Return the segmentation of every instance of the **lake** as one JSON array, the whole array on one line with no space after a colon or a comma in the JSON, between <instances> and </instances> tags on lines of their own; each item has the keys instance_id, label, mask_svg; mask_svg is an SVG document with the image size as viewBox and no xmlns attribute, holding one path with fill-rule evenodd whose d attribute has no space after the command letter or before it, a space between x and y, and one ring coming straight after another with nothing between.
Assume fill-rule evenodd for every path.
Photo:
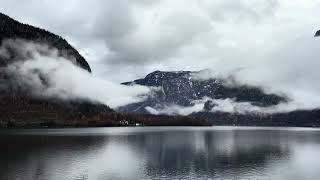
<instances>
[{"instance_id":1,"label":"lake","mask_svg":"<svg viewBox=\"0 0 320 180\"><path fill-rule=\"evenodd\" d=\"M317 180L320 176L320 129L304 128L266 128L244 127L130 127L126 128L95 128L59 129L0 130L1 151L0 158L0 180L85 180L112 180L187 179L227 179L248 180L252 179L273 180Z\"/></svg>"}]
</instances>

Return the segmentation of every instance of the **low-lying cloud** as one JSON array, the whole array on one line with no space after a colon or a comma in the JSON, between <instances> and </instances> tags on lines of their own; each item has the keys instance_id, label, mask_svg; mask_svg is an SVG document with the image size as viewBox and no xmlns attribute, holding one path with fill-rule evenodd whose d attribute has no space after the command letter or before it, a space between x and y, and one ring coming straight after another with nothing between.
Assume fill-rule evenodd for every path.
<instances>
[{"instance_id":1,"label":"low-lying cloud","mask_svg":"<svg viewBox=\"0 0 320 180\"><path fill-rule=\"evenodd\" d=\"M261 56L257 62L252 61L242 62L236 65L244 68L235 68L225 67L224 64L229 63L234 65L234 61L225 62L221 64L217 64L216 68L212 70L201 71L197 74L193 77L201 80L213 78L222 78L227 79L232 84L244 84L258 86L262 88L267 93L274 93L287 96L289 100L287 104L283 104L273 108L280 108L287 111L300 109L307 110L320 108L320 86L318 82L320 75L318 68L320 65L319 60L320 54L318 50L320 46L320 39L314 38L310 34L310 37L304 37L300 39L294 39L290 41L291 43L278 44L278 48L271 52L273 53L263 54L266 56ZM289 106L286 109L285 106Z\"/></svg>"},{"instance_id":2,"label":"low-lying cloud","mask_svg":"<svg viewBox=\"0 0 320 180\"><path fill-rule=\"evenodd\" d=\"M35 43L18 40L11 41L3 43L4 45L0 48L1 56L7 56L7 47L16 48L16 53L20 53L16 57L14 62L9 64L6 68L7 72L14 77L15 84L27 89L35 96L52 98L51 97L67 100L76 99L102 103L113 108L131 103L138 102L144 100L145 95L149 93L149 89L141 86L133 86L129 87L121 85L99 78L76 65L72 57L68 58L59 56L56 49L47 46L43 44L39 44Z\"/></svg>"},{"instance_id":3,"label":"low-lying cloud","mask_svg":"<svg viewBox=\"0 0 320 180\"><path fill-rule=\"evenodd\" d=\"M193 101L193 106L181 106L173 104L170 104L163 106L155 108L149 107L149 106L145 108L149 113L159 115L157 114L178 115L189 115L193 113L202 112L213 112L211 113L220 112L230 113L245 114L251 114L268 115L276 113L286 113L291 112L297 110L310 110L310 109L294 102L285 103L281 103L277 105L274 105L266 107L256 106L249 102L240 102L234 101L236 100L232 98L220 99L213 99L206 97L204 99L198 100ZM209 101L212 105L211 109L204 110L205 104Z\"/></svg>"}]
</instances>

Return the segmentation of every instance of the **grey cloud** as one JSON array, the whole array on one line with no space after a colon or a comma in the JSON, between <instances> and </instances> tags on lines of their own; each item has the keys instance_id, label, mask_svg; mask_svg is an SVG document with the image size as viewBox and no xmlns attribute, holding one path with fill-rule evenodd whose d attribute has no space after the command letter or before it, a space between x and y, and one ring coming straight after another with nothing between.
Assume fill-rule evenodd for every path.
<instances>
[{"instance_id":1,"label":"grey cloud","mask_svg":"<svg viewBox=\"0 0 320 180\"><path fill-rule=\"evenodd\" d=\"M132 17L132 8L130 5L131 2L127 0L108 0L106 4L104 4L100 10L96 19L95 22L96 33L103 38L107 40L114 41L113 39L120 39L127 35L128 34L132 34L130 33L134 32L138 25L135 21L134 17Z\"/></svg>"},{"instance_id":2,"label":"grey cloud","mask_svg":"<svg viewBox=\"0 0 320 180\"><path fill-rule=\"evenodd\" d=\"M179 12L158 17L154 13L144 14L149 10L153 8L149 6L139 10L144 12L135 12L133 8L139 4L122 0L120 1L110 1L108 8L102 10L96 21L96 25L99 36L105 40L107 47L112 51L105 57L108 63L117 64L147 64L151 62L162 61L175 55L175 54L181 47L190 42L198 35L211 30L210 22L206 19L195 14L190 14L186 12ZM147 25L147 21L154 21Z\"/></svg>"},{"instance_id":3,"label":"grey cloud","mask_svg":"<svg viewBox=\"0 0 320 180\"><path fill-rule=\"evenodd\" d=\"M228 51L236 49L230 49L220 48L221 44L227 45L234 42L225 39L215 32L216 21L223 22L239 23L247 20L256 22L273 16L279 5L277 0L265 1L221 1L192 1L184 5L184 1L162 1L155 3L148 4L143 1L122 1L107 1L108 7L101 10L97 17L95 25L99 37L104 39L107 47L110 52L104 57L106 66L113 66L124 67L129 65L142 66L154 66L164 64L172 64L172 61L188 64L192 67L196 58L203 55L205 63L201 67L205 67L219 57L228 58ZM206 54L200 54L196 51L203 51L204 49ZM232 27L236 32L238 27ZM192 57L196 53L198 57ZM244 33L240 30L239 33Z\"/></svg>"},{"instance_id":4,"label":"grey cloud","mask_svg":"<svg viewBox=\"0 0 320 180\"><path fill-rule=\"evenodd\" d=\"M240 0L235 1L233 0L225 0L223 1L201 1L203 6L209 11L212 19L218 21L231 21L235 23L246 21L258 22L263 19L269 18L273 15L276 10L278 6L278 0L252 0L254 1Z\"/></svg>"},{"instance_id":5,"label":"grey cloud","mask_svg":"<svg viewBox=\"0 0 320 180\"><path fill-rule=\"evenodd\" d=\"M220 34L216 34L215 28L221 29L213 22L220 16L227 17L231 16L237 17L239 21L255 14L263 16L269 12L272 13L275 9L276 1L229 1L222 0L216 1L197 1L167 0L158 1L144 0L95 0L91 1L79 0L81 1L72 0L65 2L63 7L54 1L42 1L40 2L33 0L26 2L0 0L2 6L0 10L19 20L39 26L66 37L68 41L81 51L86 52L93 48L102 40L105 42L105 50L100 55L91 55L86 57L90 63L91 56L96 56L100 58L99 69L92 71L107 71L112 72L108 69L118 68L120 70L128 65L137 67L137 69L154 69L150 66L158 66L167 69L173 69L167 65L177 65L181 66L175 68L192 68L197 64L193 62L196 58L205 57L202 61L204 65L198 67L205 67L213 61L216 57L223 56L230 50L225 50L218 47L221 42ZM217 17L212 18L212 13L217 14ZM230 42L222 40L224 45ZM224 23L224 17L220 20Z\"/></svg>"}]
</instances>

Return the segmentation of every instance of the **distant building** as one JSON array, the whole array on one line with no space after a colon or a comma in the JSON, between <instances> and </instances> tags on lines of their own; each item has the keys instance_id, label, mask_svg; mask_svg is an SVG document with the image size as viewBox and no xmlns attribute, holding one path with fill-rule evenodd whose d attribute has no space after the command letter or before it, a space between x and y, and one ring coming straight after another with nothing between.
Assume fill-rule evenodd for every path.
<instances>
[{"instance_id":1,"label":"distant building","mask_svg":"<svg viewBox=\"0 0 320 180\"><path fill-rule=\"evenodd\" d=\"M136 123L135 126L142 126L142 123Z\"/></svg>"}]
</instances>

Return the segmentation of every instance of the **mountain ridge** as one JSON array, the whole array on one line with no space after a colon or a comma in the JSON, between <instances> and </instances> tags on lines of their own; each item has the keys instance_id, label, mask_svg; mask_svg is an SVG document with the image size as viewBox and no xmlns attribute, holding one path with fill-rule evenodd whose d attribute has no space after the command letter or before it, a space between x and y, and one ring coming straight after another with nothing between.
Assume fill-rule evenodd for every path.
<instances>
[{"instance_id":1,"label":"mountain ridge","mask_svg":"<svg viewBox=\"0 0 320 180\"><path fill-rule=\"evenodd\" d=\"M148 113L144 108L149 107L158 108L156 107L171 104L182 106L192 106L194 100L201 100L207 97L214 99L222 99L233 98L237 102L249 102L257 106L265 107L278 104L281 102L286 102L286 98L275 94L270 94L264 93L262 89L258 87L243 85L231 86L227 84L226 80L219 78L212 78L204 80L198 79L194 77L194 74L199 73L194 71L155 71L145 76L145 78L139 79L129 82L121 83L130 86L135 84L152 87L157 87L161 89L154 92L153 96L149 97L149 99L143 102L132 104L119 108L120 111L129 112L135 112Z\"/></svg>"},{"instance_id":2,"label":"mountain ridge","mask_svg":"<svg viewBox=\"0 0 320 180\"><path fill-rule=\"evenodd\" d=\"M31 42L42 46L47 45L48 47L57 49L58 56L65 57L65 58L86 71L91 72L91 68L85 59L81 56L79 52L70 45L65 39L46 30L29 25L21 23L0 12L0 47L5 48L5 55L0 55L0 113L0 126L16 125L23 124L35 124L59 121L60 124L70 120L79 119L86 119L100 113L107 113L114 112L114 110L105 105L95 102L91 102L85 99L71 100L66 100L51 98L37 97L32 94L32 89L26 89L23 83L16 81L15 77L6 71L7 66L18 60L23 61L27 60L28 57L24 57L18 51L22 49L10 46L13 44L19 46L19 43L26 41L26 43ZM46 86L45 78L42 74L38 74L40 81ZM43 56L50 56L50 54L43 53ZM37 121L42 120L41 123Z\"/></svg>"},{"instance_id":3,"label":"mountain ridge","mask_svg":"<svg viewBox=\"0 0 320 180\"><path fill-rule=\"evenodd\" d=\"M64 38L48 31L28 24L21 23L4 14L0 12L0 46L6 39L17 39L28 40L33 42L46 44L57 49L60 55L64 57L73 56L76 60L78 65L91 73L91 69L87 61L81 56L79 52L72 47Z\"/></svg>"}]
</instances>

